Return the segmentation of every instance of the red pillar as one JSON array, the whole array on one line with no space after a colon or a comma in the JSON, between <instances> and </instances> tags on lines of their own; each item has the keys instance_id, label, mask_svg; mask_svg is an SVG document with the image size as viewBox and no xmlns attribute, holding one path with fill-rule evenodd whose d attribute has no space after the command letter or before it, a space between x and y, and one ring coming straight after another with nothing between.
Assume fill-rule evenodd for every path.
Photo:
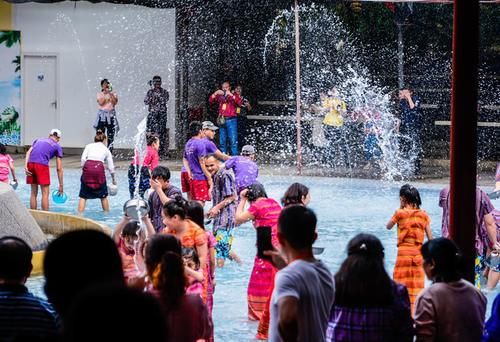
<instances>
[{"instance_id":1,"label":"red pillar","mask_svg":"<svg viewBox=\"0 0 500 342\"><path fill-rule=\"evenodd\" d=\"M466 265L464 279L474 282L475 236L476 222L475 205L477 162L477 117L478 78L477 74L479 49L479 0L454 0L453 30L452 93L451 116L450 195L450 229L451 237L459 246L464 256Z\"/></svg>"}]
</instances>

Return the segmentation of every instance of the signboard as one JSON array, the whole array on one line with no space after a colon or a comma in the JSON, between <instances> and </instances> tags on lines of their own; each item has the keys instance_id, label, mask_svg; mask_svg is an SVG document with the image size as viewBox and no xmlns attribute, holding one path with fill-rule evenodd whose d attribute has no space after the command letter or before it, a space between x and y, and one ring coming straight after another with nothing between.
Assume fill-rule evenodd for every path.
<instances>
[{"instance_id":1,"label":"signboard","mask_svg":"<svg viewBox=\"0 0 500 342\"><path fill-rule=\"evenodd\" d=\"M21 65L20 60L21 52L20 31L0 31L0 143L7 145L20 145L21 139L21 120L20 116L21 94Z\"/></svg>"}]
</instances>

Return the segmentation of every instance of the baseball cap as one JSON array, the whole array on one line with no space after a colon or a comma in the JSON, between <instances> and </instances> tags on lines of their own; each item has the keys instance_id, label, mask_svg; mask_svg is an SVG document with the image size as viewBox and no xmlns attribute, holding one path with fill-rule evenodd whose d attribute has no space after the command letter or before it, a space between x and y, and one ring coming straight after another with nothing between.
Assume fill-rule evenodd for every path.
<instances>
[{"instance_id":1,"label":"baseball cap","mask_svg":"<svg viewBox=\"0 0 500 342\"><path fill-rule=\"evenodd\" d=\"M210 121L203 121L202 124L202 129L207 129L212 130L214 131L218 129L218 128L215 124Z\"/></svg>"},{"instance_id":2,"label":"baseball cap","mask_svg":"<svg viewBox=\"0 0 500 342\"><path fill-rule=\"evenodd\" d=\"M255 148L251 145L246 145L242 147L241 154L244 155L250 155L255 154Z\"/></svg>"},{"instance_id":3,"label":"baseball cap","mask_svg":"<svg viewBox=\"0 0 500 342\"><path fill-rule=\"evenodd\" d=\"M50 135L59 137L60 139L61 137L61 131L58 129L55 128L50 131Z\"/></svg>"}]
</instances>

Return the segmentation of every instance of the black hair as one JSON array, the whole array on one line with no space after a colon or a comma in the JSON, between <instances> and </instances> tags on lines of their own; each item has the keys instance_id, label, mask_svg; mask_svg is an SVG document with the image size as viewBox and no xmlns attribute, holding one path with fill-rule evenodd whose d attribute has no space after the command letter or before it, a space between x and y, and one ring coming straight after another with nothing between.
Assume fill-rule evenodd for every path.
<instances>
[{"instance_id":1,"label":"black hair","mask_svg":"<svg viewBox=\"0 0 500 342\"><path fill-rule=\"evenodd\" d=\"M137 236L137 233L140 228L140 225L138 221L132 220L125 224L125 225L122 231L122 236Z\"/></svg>"},{"instance_id":2,"label":"black hair","mask_svg":"<svg viewBox=\"0 0 500 342\"><path fill-rule=\"evenodd\" d=\"M187 283L185 275L184 264L180 254L172 252L167 252L162 255L161 266L157 290L160 290L160 298L167 312L178 307L181 299L184 296Z\"/></svg>"},{"instance_id":3,"label":"black hair","mask_svg":"<svg viewBox=\"0 0 500 342\"><path fill-rule=\"evenodd\" d=\"M317 219L315 213L310 209L302 205L290 205L281 211L278 222L278 229L281 234L294 249L301 250L311 248L316 238L316 229Z\"/></svg>"},{"instance_id":4,"label":"black hair","mask_svg":"<svg viewBox=\"0 0 500 342\"><path fill-rule=\"evenodd\" d=\"M350 307L377 307L390 305L394 302L393 283L386 271L384 265L384 248L380 240L375 235L360 233L350 240L347 246L347 257L343 262L335 276L335 305Z\"/></svg>"},{"instance_id":5,"label":"black hair","mask_svg":"<svg viewBox=\"0 0 500 342\"><path fill-rule=\"evenodd\" d=\"M108 83L109 85L109 80L105 78L103 79L102 79L100 83L100 84L102 88L104 83Z\"/></svg>"},{"instance_id":6,"label":"black hair","mask_svg":"<svg viewBox=\"0 0 500 342\"><path fill-rule=\"evenodd\" d=\"M23 240L14 236L5 236L0 239L0 279L7 280L21 280L21 279L29 276L31 271L32 266L31 261L33 253L29 245Z\"/></svg>"},{"instance_id":7,"label":"black hair","mask_svg":"<svg viewBox=\"0 0 500 342\"><path fill-rule=\"evenodd\" d=\"M162 259L163 254L167 252L171 252L176 253L180 255L182 254L181 244L179 240L173 235L169 234L156 234L149 238L146 248L145 258L145 262L147 270L149 275L152 276L155 269Z\"/></svg>"},{"instance_id":8,"label":"black hair","mask_svg":"<svg viewBox=\"0 0 500 342\"><path fill-rule=\"evenodd\" d=\"M422 203L420 195L418 190L413 186L409 184L405 184L400 188L399 195L402 199L403 198L406 203L413 205L417 208L421 208L420 207Z\"/></svg>"},{"instance_id":9,"label":"black hair","mask_svg":"<svg viewBox=\"0 0 500 342\"><path fill-rule=\"evenodd\" d=\"M157 141L159 141L159 137L157 135L153 134L147 134L146 136L147 146L150 146Z\"/></svg>"},{"instance_id":10,"label":"black hair","mask_svg":"<svg viewBox=\"0 0 500 342\"><path fill-rule=\"evenodd\" d=\"M161 81L162 80L160 76L159 75L155 75L155 77L154 75L152 79L154 80L152 81L157 80Z\"/></svg>"},{"instance_id":11,"label":"black hair","mask_svg":"<svg viewBox=\"0 0 500 342\"><path fill-rule=\"evenodd\" d=\"M204 224L205 215L204 214L204 210L200 203L197 201L189 201L187 204L187 218L188 218L199 226L203 229L205 229Z\"/></svg>"},{"instance_id":12,"label":"black hair","mask_svg":"<svg viewBox=\"0 0 500 342\"><path fill-rule=\"evenodd\" d=\"M189 136L192 137L196 136L199 134L203 127L201 122L197 121L192 121L189 125Z\"/></svg>"},{"instance_id":13,"label":"black hair","mask_svg":"<svg viewBox=\"0 0 500 342\"><path fill-rule=\"evenodd\" d=\"M184 248L183 246L182 251L182 257L188 259L192 259L195 265L197 271L198 270L200 269L200 261L199 256L195 248Z\"/></svg>"},{"instance_id":14,"label":"black hair","mask_svg":"<svg viewBox=\"0 0 500 342\"><path fill-rule=\"evenodd\" d=\"M151 176L152 179L161 178L165 181L169 181L171 176L170 171L167 167L163 166L157 166L157 167L153 169Z\"/></svg>"},{"instance_id":15,"label":"black hair","mask_svg":"<svg viewBox=\"0 0 500 342\"><path fill-rule=\"evenodd\" d=\"M259 198L266 198L268 197L264 187L261 183L256 183L252 184L247 187L248 191L247 194L247 198L249 202L253 202L257 200Z\"/></svg>"},{"instance_id":16,"label":"black hair","mask_svg":"<svg viewBox=\"0 0 500 342\"><path fill-rule=\"evenodd\" d=\"M421 248L421 253L425 263L433 263L434 266L432 278L433 282L445 282L445 283L457 281L461 279L462 257L459 249L453 241L449 239L441 237L427 241Z\"/></svg>"},{"instance_id":17,"label":"black hair","mask_svg":"<svg viewBox=\"0 0 500 342\"><path fill-rule=\"evenodd\" d=\"M309 194L309 188L306 186L300 183L292 183L286 191L282 199L281 200L283 206L287 206L293 204L303 204L302 199Z\"/></svg>"},{"instance_id":18,"label":"black hair","mask_svg":"<svg viewBox=\"0 0 500 342\"><path fill-rule=\"evenodd\" d=\"M148 293L124 286L116 286L102 285L83 291L76 299L69 312L68 318L64 325L64 341L71 342L104 341L119 341L123 342L148 341L167 341L167 330L165 317L160 304L156 298Z\"/></svg>"},{"instance_id":19,"label":"black hair","mask_svg":"<svg viewBox=\"0 0 500 342\"><path fill-rule=\"evenodd\" d=\"M87 229L83 230L79 229L65 233L51 242L46 250L43 264L45 279L44 289L48 299L53 305L57 312L64 318L72 302L79 293L89 287L101 284L118 284L125 285L125 281L122 266L122 261L115 243L110 236L100 231Z\"/></svg>"},{"instance_id":20,"label":"black hair","mask_svg":"<svg viewBox=\"0 0 500 342\"><path fill-rule=\"evenodd\" d=\"M5 155L6 153L6 146L4 144L0 143L0 154Z\"/></svg>"},{"instance_id":21,"label":"black hair","mask_svg":"<svg viewBox=\"0 0 500 342\"><path fill-rule=\"evenodd\" d=\"M102 142L106 139L106 135L102 130L98 129L94 138L94 142Z\"/></svg>"},{"instance_id":22,"label":"black hair","mask_svg":"<svg viewBox=\"0 0 500 342\"><path fill-rule=\"evenodd\" d=\"M177 215L182 219L185 219L187 216L187 202L182 196L178 195L172 200L164 204L163 209L164 214L170 217Z\"/></svg>"}]
</instances>

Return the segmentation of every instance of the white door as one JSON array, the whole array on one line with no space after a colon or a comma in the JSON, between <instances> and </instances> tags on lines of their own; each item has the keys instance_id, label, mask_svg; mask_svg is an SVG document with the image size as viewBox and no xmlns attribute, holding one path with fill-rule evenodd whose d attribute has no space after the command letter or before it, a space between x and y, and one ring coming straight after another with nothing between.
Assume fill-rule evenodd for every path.
<instances>
[{"instance_id":1,"label":"white door","mask_svg":"<svg viewBox=\"0 0 500 342\"><path fill-rule=\"evenodd\" d=\"M30 145L34 139L47 136L52 128L58 128L57 107L58 107L57 90L57 75L56 71L57 61L56 56L47 56L25 55L23 67L24 75L22 81L24 85L24 95L23 99L24 107L24 117L22 131L23 129L24 144Z\"/></svg>"}]
</instances>

